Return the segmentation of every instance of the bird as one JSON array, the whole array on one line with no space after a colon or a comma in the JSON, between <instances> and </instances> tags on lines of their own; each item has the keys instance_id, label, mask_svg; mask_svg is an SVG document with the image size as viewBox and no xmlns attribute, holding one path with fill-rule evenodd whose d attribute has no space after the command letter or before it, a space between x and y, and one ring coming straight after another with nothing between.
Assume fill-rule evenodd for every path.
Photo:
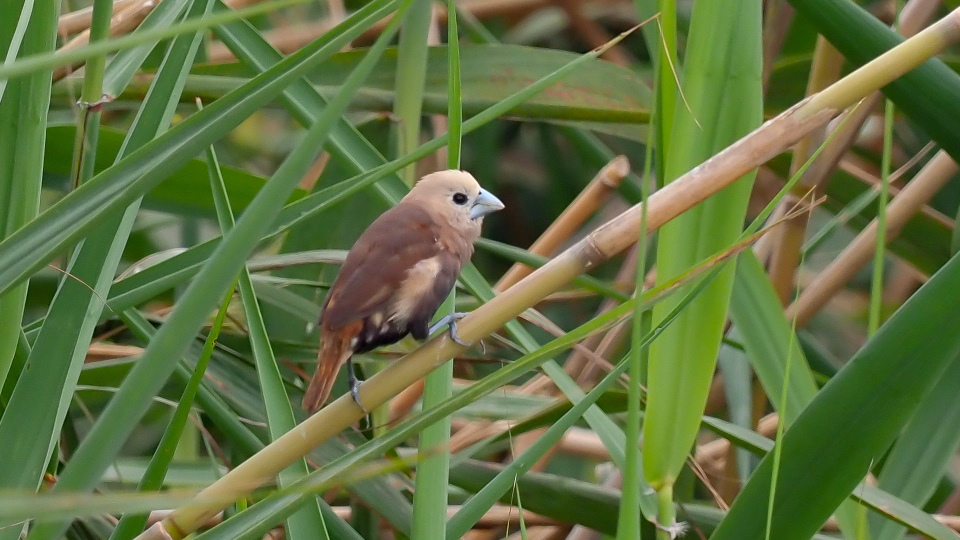
<instances>
[{"instance_id":1,"label":"bird","mask_svg":"<svg viewBox=\"0 0 960 540\"><path fill-rule=\"evenodd\" d=\"M311 414L325 404L341 367L346 363L351 396L358 406L366 412L359 398L359 382L353 370L352 356L400 341L408 334L421 341L446 325L452 340L464 345L456 331L456 323L465 313L450 313L431 326L430 321L455 285L461 270L473 254L473 243L480 235L483 218L504 208L504 204L495 196L482 188L470 173L450 168L423 176L396 205L382 214L367 227L349 251L323 303L319 321L320 339L317 368L304 394L301 407Z\"/></svg>"}]
</instances>

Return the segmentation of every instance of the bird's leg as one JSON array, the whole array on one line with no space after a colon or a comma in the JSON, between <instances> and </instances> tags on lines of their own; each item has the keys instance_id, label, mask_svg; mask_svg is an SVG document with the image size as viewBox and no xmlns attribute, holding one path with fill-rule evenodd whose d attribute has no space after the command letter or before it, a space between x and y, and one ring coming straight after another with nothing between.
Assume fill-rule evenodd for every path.
<instances>
[{"instance_id":1,"label":"bird's leg","mask_svg":"<svg viewBox=\"0 0 960 540\"><path fill-rule=\"evenodd\" d=\"M432 335L436 331L445 326L449 327L450 338L456 343L469 348L470 345L461 340L457 332L457 322L468 314L467 312L455 312L442 317L439 321L429 328L428 335Z\"/></svg>"},{"instance_id":2,"label":"bird's leg","mask_svg":"<svg viewBox=\"0 0 960 540\"><path fill-rule=\"evenodd\" d=\"M348 378L348 384L350 387L350 392L353 399L358 406L365 414L369 414L369 413L360 402L359 393L359 386L360 382L355 374L352 358L351 358L346 361Z\"/></svg>"}]
</instances>

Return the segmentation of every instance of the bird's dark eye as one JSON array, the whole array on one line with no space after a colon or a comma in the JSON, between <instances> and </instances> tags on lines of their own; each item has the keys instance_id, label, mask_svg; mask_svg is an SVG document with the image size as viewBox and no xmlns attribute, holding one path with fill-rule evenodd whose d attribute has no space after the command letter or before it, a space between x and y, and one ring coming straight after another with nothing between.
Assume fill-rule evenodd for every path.
<instances>
[{"instance_id":1,"label":"bird's dark eye","mask_svg":"<svg viewBox=\"0 0 960 540\"><path fill-rule=\"evenodd\" d=\"M465 204L468 200L468 196L462 193L455 193L453 196L453 200L455 204L461 205Z\"/></svg>"}]
</instances>

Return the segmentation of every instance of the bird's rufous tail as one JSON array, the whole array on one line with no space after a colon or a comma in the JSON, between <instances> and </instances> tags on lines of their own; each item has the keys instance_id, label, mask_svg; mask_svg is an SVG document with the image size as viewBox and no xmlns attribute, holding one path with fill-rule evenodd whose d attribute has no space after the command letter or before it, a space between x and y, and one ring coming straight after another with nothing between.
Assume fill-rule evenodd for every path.
<instances>
[{"instance_id":1,"label":"bird's rufous tail","mask_svg":"<svg viewBox=\"0 0 960 540\"><path fill-rule=\"evenodd\" d=\"M333 332L323 332L316 370L304 395L302 406L307 412L311 414L323 406L328 399L337 376L341 368L353 353L350 341L354 337L352 332L335 331Z\"/></svg>"}]
</instances>

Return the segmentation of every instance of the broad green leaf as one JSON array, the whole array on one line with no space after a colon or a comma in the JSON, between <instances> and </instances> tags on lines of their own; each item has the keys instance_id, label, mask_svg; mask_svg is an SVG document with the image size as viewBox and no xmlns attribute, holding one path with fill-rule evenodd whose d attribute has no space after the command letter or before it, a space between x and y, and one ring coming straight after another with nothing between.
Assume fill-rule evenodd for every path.
<instances>
[{"instance_id":1,"label":"broad green leaf","mask_svg":"<svg viewBox=\"0 0 960 540\"><path fill-rule=\"evenodd\" d=\"M569 79L557 83L542 94L518 105L508 115L518 119L588 122L598 130L622 124L645 124L648 120L649 91L645 80L633 72L602 60L597 60L583 65L571 74ZM551 49L505 44L463 44L461 48L463 113L468 118L576 58L574 53ZM246 81L242 68L236 65L215 65L197 68L189 79L183 98L185 102L197 97L207 101L217 99ZM396 75L397 49L389 49L379 63L375 74L358 93L354 108L373 111L391 110L394 102L394 80ZM445 46L429 47L422 106L425 113L447 113L447 50ZM340 53L309 74L309 81L326 100L337 92L344 77L366 54L365 49ZM117 99L137 99L143 95L151 76L136 79ZM58 94L66 91L62 82L54 87Z\"/></svg>"},{"instance_id":2,"label":"broad green leaf","mask_svg":"<svg viewBox=\"0 0 960 540\"><path fill-rule=\"evenodd\" d=\"M690 39L681 77L681 87L686 99L677 101L665 171L667 182L676 178L759 125L762 119L761 76L761 5L755 1L718 1L695 4L690 29ZM654 488L671 490L694 441L714 370L733 280L733 268L726 268L714 282L653 345L650 352L648 375L647 413L643 428L644 444L644 475ZM748 175L659 229L657 249L657 275L660 282L673 278L703 259L732 244L740 234L754 174ZM675 300L660 304L654 311L654 321L676 306Z\"/></svg>"},{"instance_id":3,"label":"broad green leaf","mask_svg":"<svg viewBox=\"0 0 960 540\"><path fill-rule=\"evenodd\" d=\"M960 442L960 402L956 394L956 381L960 380L960 360L954 359L934 387L919 405L887 457L879 474L877 487L913 505L923 507L932 494L949 466ZM904 528L888 520L875 519L879 516L871 516L871 530L877 540L903 539Z\"/></svg>"},{"instance_id":4,"label":"broad green leaf","mask_svg":"<svg viewBox=\"0 0 960 540\"><path fill-rule=\"evenodd\" d=\"M887 449L916 409L917 405L960 352L960 336L949 330L960 322L960 308L952 303L939 301L960 291L960 258L955 257L898 310L804 410L783 437L777 488L773 501L771 537L785 540L807 538L816 531L844 499L853 492L870 467ZM766 506L770 496L773 454L764 459L732 506L730 512L714 535L715 540L733 539L744 540L765 538Z\"/></svg>"},{"instance_id":5,"label":"broad green leaf","mask_svg":"<svg viewBox=\"0 0 960 540\"><path fill-rule=\"evenodd\" d=\"M775 407L779 407L785 382L787 383L787 409L779 412L789 426L816 395L817 387L805 358L788 320L784 318L783 309L760 262L752 251L739 255L730 306L731 316L741 337L752 366L764 387L770 401Z\"/></svg>"}]
</instances>

